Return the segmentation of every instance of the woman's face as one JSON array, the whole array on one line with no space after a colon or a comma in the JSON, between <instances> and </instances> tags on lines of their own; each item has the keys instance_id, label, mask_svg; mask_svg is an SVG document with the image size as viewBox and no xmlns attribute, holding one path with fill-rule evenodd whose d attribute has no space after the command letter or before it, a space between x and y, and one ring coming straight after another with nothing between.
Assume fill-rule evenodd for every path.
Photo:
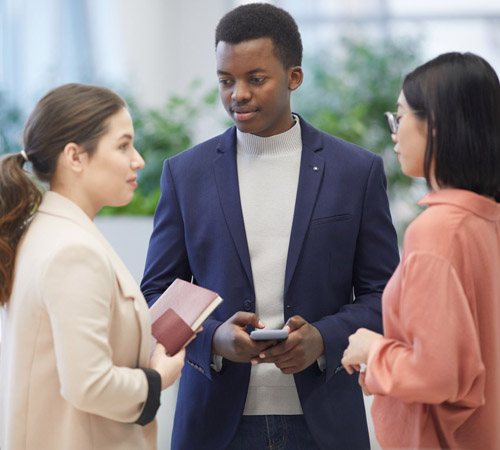
<instances>
[{"instance_id":1,"label":"woman's face","mask_svg":"<svg viewBox=\"0 0 500 450\"><path fill-rule=\"evenodd\" d=\"M404 95L402 90L398 98L397 109L397 116L399 124L396 134L391 135L395 145L394 150L397 155L403 173L412 177L424 177L424 162L427 139L427 121L418 118L408 104Z\"/></svg>"},{"instance_id":2,"label":"woman's face","mask_svg":"<svg viewBox=\"0 0 500 450\"><path fill-rule=\"evenodd\" d=\"M128 111L124 108L108 119L108 131L99 140L93 155L87 160L84 178L84 185L89 201L96 214L104 206L124 206L130 202L137 187L137 171L145 166L144 161L133 145L134 131L131 117Z\"/></svg>"}]
</instances>

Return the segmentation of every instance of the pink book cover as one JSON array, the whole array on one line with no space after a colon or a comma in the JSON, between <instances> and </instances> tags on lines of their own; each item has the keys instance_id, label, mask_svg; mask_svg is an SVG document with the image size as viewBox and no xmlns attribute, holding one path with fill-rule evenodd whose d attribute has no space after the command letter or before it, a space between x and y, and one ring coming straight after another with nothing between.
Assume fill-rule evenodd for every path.
<instances>
[{"instance_id":1,"label":"pink book cover","mask_svg":"<svg viewBox=\"0 0 500 450\"><path fill-rule=\"evenodd\" d=\"M152 327L152 340L151 353L153 352L157 341L163 344L169 354L173 355L179 351L205 320L222 301L221 297L215 292L177 278L151 307L150 312Z\"/></svg>"}]
</instances>

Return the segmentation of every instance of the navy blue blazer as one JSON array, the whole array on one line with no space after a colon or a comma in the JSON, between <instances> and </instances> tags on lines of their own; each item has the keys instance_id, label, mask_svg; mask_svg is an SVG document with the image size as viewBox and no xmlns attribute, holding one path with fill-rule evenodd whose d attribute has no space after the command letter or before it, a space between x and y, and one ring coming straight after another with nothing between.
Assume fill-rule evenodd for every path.
<instances>
[{"instance_id":1,"label":"navy blue blazer","mask_svg":"<svg viewBox=\"0 0 500 450\"><path fill-rule=\"evenodd\" d=\"M382 159L368 151L322 132L300 119L303 146L297 195L286 268L284 291L284 321L297 314L317 327L323 337L327 368L321 373L316 363L294 376L305 419L320 448L368 449L369 441L362 396L356 376L350 376L339 366L349 335L362 326L382 332L381 293L399 261L396 233L391 222ZM250 259L240 201L236 161L236 130L233 126L223 134L179 154L165 161L161 181L162 194L156 210L142 287L149 304L153 303L176 277L189 280L219 293L224 301L204 324L204 329L188 347L185 366L180 383L172 440L172 450L225 449L237 428L245 404L251 365L224 360L222 372L217 373L210 368L211 347L214 330L237 311L255 311L255 297Z\"/></svg>"}]
</instances>

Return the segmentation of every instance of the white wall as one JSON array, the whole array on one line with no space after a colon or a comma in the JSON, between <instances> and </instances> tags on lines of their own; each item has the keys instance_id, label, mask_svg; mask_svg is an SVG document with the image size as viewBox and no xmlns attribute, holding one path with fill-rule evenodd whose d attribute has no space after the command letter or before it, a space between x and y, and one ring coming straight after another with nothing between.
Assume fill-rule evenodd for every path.
<instances>
[{"instance_id":1,"label":"white wall","mask_svg":"<svg viewBox=\"0 0 500 450\"><path fill-rule=\"evenodd\" d=\"M135 0L115 0L118 6L117 10L122 24L122 36L125 49L126 68L128 71L129 87L137 99L147 105L161 106L169 94L182 94L193 79L197 78L216 87L216 74L214 36L215 27L231 2L216 0L192 1L164 0L148 0L142 3Z\"/></svg>"}]
</instances>

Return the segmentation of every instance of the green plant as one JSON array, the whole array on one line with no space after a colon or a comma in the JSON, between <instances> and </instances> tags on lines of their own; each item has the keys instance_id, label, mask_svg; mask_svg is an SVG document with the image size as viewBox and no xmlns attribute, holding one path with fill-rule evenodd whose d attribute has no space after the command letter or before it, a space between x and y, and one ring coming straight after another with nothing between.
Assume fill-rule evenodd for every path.
<instances>
[{"instance_id":1,"label":"green plant","mask_svg":"<svg viewBox=\"0 0 500 450\"><path fill-rule=\"evenodd\" d=\"M21 111L18 107L7 100L4 94L0 93L0 155L20 151L22 147L21 132L23 119Z\"/></svg>"},{"instance_id":2,"label":"green plant","mask_svg":"<svg viewBox=\"0 0 500 450\"><path fill-rule=\"evenodd\" d=\"M139 172L139 186L135 193L133 200L126 206L118 208L106 207L101 210L100 215L116 215L120 214L135 215L153 215L160 196L160 188L159 183L164 160L191 146L194 127L197 119L208 112L215 103L217 98L217 89L212 89L207 92L201 92L201 83L196 80L190 86L189 98L174 95L168 98L164 106L158 109L146 109L139 107L133 98L128 97L127 102L133 119L135 135L135 145L147 163L145 168ZM22 146L21 139L21 134L24 118L20 108L8 102L0 92L0 155L20 151Z\"/></svg>"},{"instance_id":3,"label":"green plant","mask_svg":"<svg viewBox=\"0 0 500 450\"><path fill-rule=\"evenodd\" d=\"M404 75L415 68L420 61L419 45L414 40L382 41L376 42L372 41L344 39L335 54L326 54L318 55L305 66L310 66L311 74L305 77L304 84L297 92L293 106L310 122L319 129L380 154L383 158L388 182L388 192L391 202L394 206L401 197L412 197L411 193L415 182L403 174L393 151L394 144L391 140L383 114L386 111L394 111ZM410 212L398 219L397 228L401 231L413 217L414 213Z\"/></svg>"},{"instance_id":4,"label":"green plant","mask_svg":"<svg viewBox=\"0 0 500 450\"><path fill-rule=\"evenodd\" d=\"M294 109L315 126L326 132L359 145L383 156L388 182L389 197L393 204L404 202L414 204L414 197L421 195L419 184L402 174L393 152L393 145L382 113L394 110L404 75L415 67L420 61L419 45L414 40L374 41L343 39L334 54L318 54L305 62L306 74L304 85L293 96ZM160 195L159 182L164 160L191 146L194 128L199 118L204 114L209 114L217 99L217 88L203 94L200 81L193 81L188 97L174 96L167 99L164 107L157 109L141 109L131 97L127 99L134 122L135 134L135 145L146 161L146 167L139 172L139 186L131 203L121 208L105 207L100 213L104 215L121 214L148 215L153 214ZM19 150L20 146L18 137L22 125L20 110L8 104L0 95L0 154ZM404 229L407 222L413 218L415 210L410 210L405 217L396 218L398 230Z\"/></svg>"},{"instance_id":5,"label":"green plant","mask_svg":"<svg viewBox=\"0 0 500 450\"><path fill-rule=\"evenodd\" d=\"M200 92L200 83L196 81L191 84L191 92L189 98L174 96L168 98L165 106L159 109L141 109L132 98L126 99L133 119L135 134L135 146L144 158L146 165L139 173L139 186L135 193L133 200L126 206L118 208L106 207L101 210L100 215L126 214L131 215L153 215L160 196L160 178L164 160L192 146L193 128L198 118L214 105L217 95L216 89L204 93Z\"/></svg>"},{"instance_id":6,"label":"green plant","mask_svg":"<svg viewBox=\"0 0 500 450\"><path fill-rule=\"evenodd\" d=\"M404 75L417 66L419 59L418 45L412 41L394 42L388 40L376 43L343 39L341 52L335 56L321 55L312 62L312 80L305 79L305 86L297 94L298 108L309 121L322 130L346 140L357 144L383 156L390 188L403 185L407 186L411 184L411 179L401 174L397 160L392 155L393 145L383 115L384 111L394 111Z\"/></svg>"}]
</instances>

